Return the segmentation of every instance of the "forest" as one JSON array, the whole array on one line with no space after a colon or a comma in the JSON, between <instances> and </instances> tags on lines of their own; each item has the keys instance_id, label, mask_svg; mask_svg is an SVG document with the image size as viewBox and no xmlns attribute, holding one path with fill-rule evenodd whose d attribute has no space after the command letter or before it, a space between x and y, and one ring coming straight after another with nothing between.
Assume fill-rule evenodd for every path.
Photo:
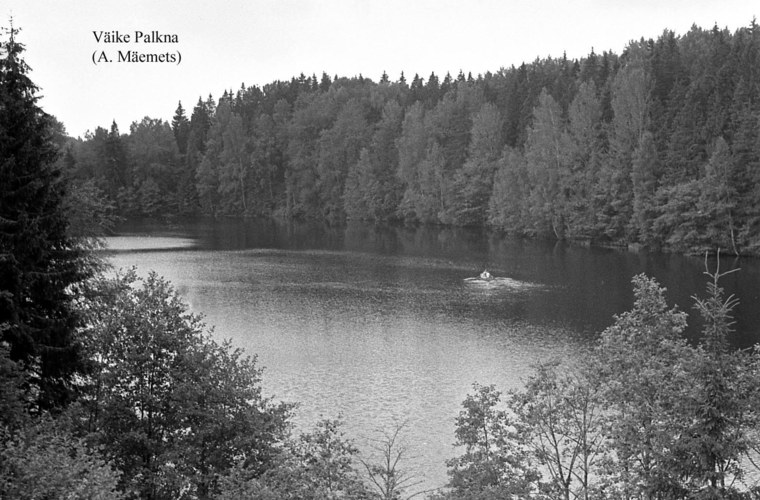
<instances>
[{"instance_id":1,"label":"forest","mask_svg":"<svg viewBox=\"0 0 760 500\"><path fill-rule=\"evenodd\" d=\"M0 38L0 298L0 499L276 500L405 500L425 495L432 500L563 499L655 500L758 499L760 494L760 348L732 349L733 311L739 299L723 292L720 259L705 259L706 291L691 304L704 321L699 342L685 340L686 312L667 303L666 290L645 274L632 277L634 301L629 310L615 317L575 366L552 361L537 365L523 387L504 394L493 386L475 384L454 419L456 456L447 461L450 482L435 491L418 492L397 427L378 441L379 456L364 455L342 431L340 419L325 419L298 433L291 423L296 406L264 397L258 359L219 337L192 312L172 285L155 274L110 270L97 249L114 205L123 213L169 214L181 207L222 215L267 213L306 216L313 207L326 219L362 216L377 220L404 217L423 223L498 223L496 195L503 189L524 189L508 201L524 203L532 225L519 231L571 236L571 202L536 209L551 193L552 182L529 183L545 155L559 149L533 149L548 130L561 131L554 146L570 141L579 100L599 102L600 117L606 108L590 80L582 83L563 120L561 103L541 86L521 142L486 148L509 130L496 104L486 102L472 115L462 106L479 95L478 80L452 83L440 100L416 100L404 114L402 104L392 99L377 107L375 127L360 128L361 101L351 98L337 109L333 126L319 128L319 105L344 92L399 89L401 84L331 81L329 89L310 88L296 98L291 112L286 99L277 99L273 115L259 114L272 133L268 174L249 184L253 170L242 169L255 153L229 92L210 112L203 151L193 149L195 111L184 128L149 120L134 125L129 136L100 132L104 150L124 163L107 162L85 176L83 159L97 139L73 143L62 135L61 124L42 110L14 28ZM628 87L615 76L629 71L646 81L647 72L633 65L638 44L611 66L610 121L585 129L604 144L594 189L617 178L617 196L630 189L631 206L615 205L605 218L631 211L620 238L643 210L658 207L652 227L672 209L652 203L665 193L729 217L723 226L695 226L681 236L702 245L703 228L726 231L737 245L749 245L751 183L724 194L734 176L750 176L750 162L728 172L727 165L739 165L741 136L758 128L740 126L729 136L734 117L726 113L722 136L695 156L696 179L666 168L644 175L642 158L659 158L659 135L644 129L635 148L630 142L630 175L603 173L618 150L621 89ZM398 152L398 170L375 169L384 146ZM493 193L463 201L449 182ZM556 200L575 192L556 174ZM166 144L166 163L150 162L159 144ZM737 47L750 33L740 30L726 46ZM719 117L692 123L703 134ZM367 145L345 139L363 129ZM460 143L462 165L448 163L457 150ZM182 176L174 192L166 183L176 174ZM722 35L717 32L702 34L711 44ZM238 159L228 155L233 143L240 146ZM455 169L453 178L441 177L443 168ZM490 169L495 178L492 188L483 174ZM449 112L468 119L448 122ZM551 116L564 126L550 129ZM508 182L516 171L525 181ZM146 163L132 163L140 152Z\"/></svg>"},{"instance_id":2,"label":"forest","mask_svg":"<svg viewBox=\"0 0 760 500\"><path fill-rule=\"evenodd\" d=\"M758 254L760 245L760 31L755 21L738 30L693 28L682 36L666 30L656 39L631 41L620 54L592 51L583 59L546 58L480 75L465 74L408 78L403 73L393 82L384 72L377 82L365 77L298 76L285 81L224 91L219 98L200 98L191 111L180 103L171 122L146 117L123 134L115 123L77 139L65 138L64 168L75 179L103 191L119 214L130 216L264 216L318 218L335 224L350 219L490 227L510 234L689 253L718 248L737 255Z\"/></svg>"}]
</instances>

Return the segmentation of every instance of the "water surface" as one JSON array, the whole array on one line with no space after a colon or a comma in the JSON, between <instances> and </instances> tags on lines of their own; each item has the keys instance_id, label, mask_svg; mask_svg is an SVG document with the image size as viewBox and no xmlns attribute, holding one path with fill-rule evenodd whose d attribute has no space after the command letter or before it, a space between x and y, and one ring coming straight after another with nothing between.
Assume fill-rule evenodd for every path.
<instances>
[{"instance_id":1,"label":"water surface","mask_svg":"<svg viewBox=\"0 0 760 500\"><path fill-rule=\"evenodd\" d=\"M198 221L181 223L133 222L119 228L118 236L108 240L114 267L137 266L141 274L153 269L173 282L193 311L203 313L219 338L227 338L256 356L265 370L264 391L278 399L300 403L294 423L306 430L319 418L343 417L347 433L358 441L365 453L370 453L369 440L405 421L403 435L411 457L407 465L428 489L446 483L444 459L454 457L454 419L472 383L494 384L501 390L519 387L535 362L556 358L574 360L612 320L612 316L631 307L631 276L645 271L669 288L668 299L691 313L692 295L704 292L703 259L643 254L506 238L480 231L431 227L377 227L355 224L341 229L314 223L285 223L265 220ZM757 341L758 314L751 307L757 302L760 267L755 261L723 261L724 270L739 265L743 271L728 276L723 285L741 298L736 346L745 346ZM488 282L470 279L486 268L499 279ZM687 332L695 340L698 336L698 323Z\"/></svg>"}]
</instances>

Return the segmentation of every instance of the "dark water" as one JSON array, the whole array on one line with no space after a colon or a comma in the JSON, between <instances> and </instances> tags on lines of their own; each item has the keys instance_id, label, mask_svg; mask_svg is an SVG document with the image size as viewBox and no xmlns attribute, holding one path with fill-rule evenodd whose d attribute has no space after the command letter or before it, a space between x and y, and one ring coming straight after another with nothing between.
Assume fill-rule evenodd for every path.
<instances>
[{"instance_id":1,"label":"dark water","mask_svg":"<svg viewBox=\"0 0 760 500\"><path fill-rule=\"evenodd\" d=\"M444 459L454 456L453 420L473 382L496 385L503 390L519 386L536 361L557 357L571 360L590 346L598 334L632 304L631 277L644 271L668 288L668 300L690 313L689 338L697 340L700 326L694 319L691 296L705 293L704 259L572 246L566 244L509 239L480 231L432 227L380 227L358 224L336 229L316 223L229 220L178 223L134 222L124 224L109 242L115 267L137 266L142 274L152 269L172 281L194 311L203 313L219 338L229 338L256 356L265 368L264 390L277 398L301 403L295 423L305 430L320 417L343 416L347 432L370 454L371 440L401 423L410 458L406 466L429 488L446 482ZM722 259L721 270L742 267L721 282L728 292L738 295L736 346L745 347L759 340L760 312L756 306L760 287L760 261ZM485 268L502 279L486 283L469 280Z\"/></svg>"}]
</instances>

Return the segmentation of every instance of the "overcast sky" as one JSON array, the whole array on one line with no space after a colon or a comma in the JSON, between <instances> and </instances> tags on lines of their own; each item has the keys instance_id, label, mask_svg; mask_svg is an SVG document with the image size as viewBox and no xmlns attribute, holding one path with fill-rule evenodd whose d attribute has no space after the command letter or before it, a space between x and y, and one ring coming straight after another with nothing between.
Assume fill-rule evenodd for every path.
<instances>
[{"instance_id":1,"label":"overcast sky","mask_svg":"<svg viewBox=\"0 0 760 500\"><path fill-rule=\"evenodd\" d=\"M189 113L200 95L217 97L226 89L265 84L303 74L354 76L360 74L377 81L384 70L395 81L403 70L409 80L417 73L426 80L432 71L442 78L448 70L455 77L460 70L479 74L549 56L581 58L592 50L621 52L631 39L657 37L666 28L683 35L694 24L708 29L716 25L734 30L747 25L760 13L758 0L469 0L234 0L213 2L206 0L3 0L0 4L0 25L8 27L11 15L15 26L23 30L17 39L26 45L25 59L32 68L32 79L41 89L41 106L64 123L70 135L81 136L100 125L108 128L114 119L124 133L132 122L147 116L170 120L180 100ZM181 63L93 63L93 53L116 59L118 50L181 55ZM177 35L177 44L134 42L134 31ZM93 31L115 31L131 36L130 44L108 44L96 41Z\"/></svg>"}]
</instances>

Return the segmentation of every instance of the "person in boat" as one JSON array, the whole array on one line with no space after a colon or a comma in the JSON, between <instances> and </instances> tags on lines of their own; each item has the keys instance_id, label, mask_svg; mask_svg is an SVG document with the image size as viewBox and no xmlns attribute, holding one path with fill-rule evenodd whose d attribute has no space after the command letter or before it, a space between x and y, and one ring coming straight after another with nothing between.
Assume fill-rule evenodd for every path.
<instances>
[{"instance_id":1,"label":"person in boat","mask_svg":"<svg viewBox=\"0 0 760 500\"><path fill-rule=\"evenodd\" d=\"M492 279L492 275L486 270L485 270L480 274L480 278L488 280L488 279Z\"/></svg>"}]
</instances>

